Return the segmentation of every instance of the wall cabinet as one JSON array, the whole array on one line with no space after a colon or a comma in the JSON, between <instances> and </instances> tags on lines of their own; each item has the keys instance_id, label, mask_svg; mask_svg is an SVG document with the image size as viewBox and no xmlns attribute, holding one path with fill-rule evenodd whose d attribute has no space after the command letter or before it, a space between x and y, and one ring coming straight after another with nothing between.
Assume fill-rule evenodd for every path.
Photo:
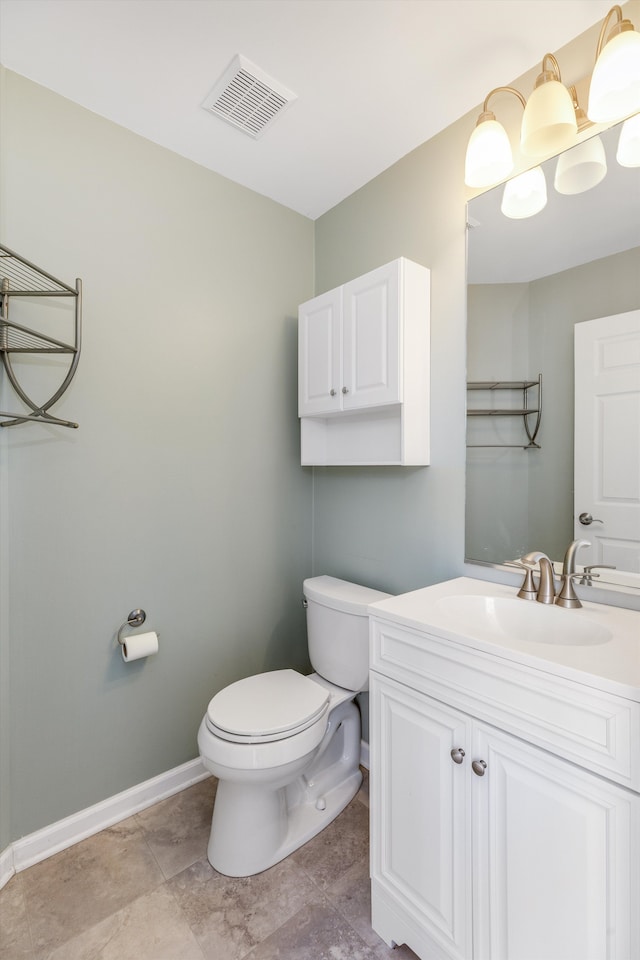
<instances>
[{"instance_id":1,"label":"wall cabinet","mask_svg":"<svg viewBox=\"0 0 640 960\"><path fill-rule=\"evenodd\" d=\"M299 307L299 414L301 421L302 464L427 464L429 455L429 270L402 257L344 285L304 303Z\"/></svg>"},{"instance_id":2,"label":"wall cabinet","mask_svg":"<svg viewBox=\"0 0 640 960\"><path fill-rule=\"evenodd\" d=\"M640 935L638 931L640 794L537 746L534 736L515 735L507 728L518 725L509 710L500 723L500 701L492 700L496 724L484 721L482 704L490 695L490 667L486 662L476 673L459 650L447 669L447 642L374 620L372 624L371 722L372 920L374 928L387 943L407 943L423 960L627 960L640 955ZM581 723L588 730L591 717L611 715L618 705L586 698ZM562 705L553 695L547 706L558 714L536 719L550 726L561 723ZM423 653L435 671L411 684ZM624 739L619 728L620 743L607 746L620 754ZM567 701L577 705L575 690L567 689ZM621 705L617 726L622 728L626 707ZM522 706L522 724L530 706Z\"/></svg>"}]
</instances>

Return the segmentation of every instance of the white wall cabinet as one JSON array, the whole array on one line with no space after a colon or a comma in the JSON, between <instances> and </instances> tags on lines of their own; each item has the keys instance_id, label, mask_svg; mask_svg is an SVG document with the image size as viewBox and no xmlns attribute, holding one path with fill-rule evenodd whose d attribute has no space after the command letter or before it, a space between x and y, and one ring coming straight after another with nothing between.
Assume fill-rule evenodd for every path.
<instances>
[{"instance_id":1,"label":"white wall cabinet","mask_svg":"<svg viewBox=\"0 0 640 960\"><path fill-rule=\"evenodd\" d=\"M509 710L500 729L500 702L492 700L496 725L474 716L474 700L482 717L490 692L491 665L465 671L460 647L447 668L447 641L372 621L371 725L372 919L374 929L388 943L406 943L424 960L629 960L640 955L640 934L638 929L640 794L577 765L522 737L522 728ZM606 748L617 754L624 750L626 706L610 698L596 703L591 690L582 709L582 725L598 740L594 718L618 717L609 729L618 731ZM535 718L535 723L561 724L562 704L554 692L547 705L550 715ZM435 668L412 684L409 675L421 676L420 658ZM567 680L567 702L580 706ZM523 703L521 721L525 725L530 706ZM519 725L518 737L507 729Z\"/></svg>"},{"instance_id":2,"label":"white wall cabinet","mask_svg":"<svg viewBox=\"0 0 640 960\"><path fill-rule=\"evenodd\" d=\"M301 459L303 464L427 464L429 456L429 270L402 257L344 285L299 306L299 415L301 419Z\"/></svg>"}]
</instances>

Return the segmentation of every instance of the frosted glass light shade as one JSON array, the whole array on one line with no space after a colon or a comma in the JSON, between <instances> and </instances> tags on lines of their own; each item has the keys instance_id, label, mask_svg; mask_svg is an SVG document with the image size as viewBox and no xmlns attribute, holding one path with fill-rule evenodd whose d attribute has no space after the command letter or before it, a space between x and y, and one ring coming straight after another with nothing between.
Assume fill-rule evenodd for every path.
<instances>
[{"instance_id":1,"label":"frosted glass light shade","mask_svg":"<svg viewBox=\"0 0 640 960\"><path fill-rule=\"evenodd\" d=\"M577 132L577 125L574 106L568 89L558 80L549 80L542 83L534 89L527 102L522 122L521 135L521 149L528 156L539 157L560 152L570 145Z\"/></svg>"},{"instance_id":2,"label":"frosted glass light shade","mask_svg":"<svg viewBox=\"0 0 640 960\"><path fill-rule=\"evenodd\" d=\"M487 187L495 184L506 177L513 169L513 157L509 139L503 126L494 119L481 121L475 128L469 140L465 161L465 183L472 187Z\"/></svg>"},{"instance_id":3,"label":"frosted glass light shade","mask_svg":"<svg viewBox=\"0 0 640 960\"><path fill-rule=\"evenodd\" d=\"M628 167L640 167L640 112L637 115L626 120L621 129L616 156L617 161L621 166Z\"/></svg>"},{"instance_id":4,"label":"frosted glass light shade","mask_svg":"<svg viewBox=\"0 0 640 960\"><path fill-rule=\"evenodd\" d=\"M605 177L607 170L606 156L603 144L599 136L595 136L564 152L558 159L554 181L555 188L560 194L571 195L578 194L586 191L597 185Z\"/></svg>"},{"instance_id":5,"label":"frosted glass light shade","mask_svg":"<svg viewBox=\"0 0 640 960\"><path fill-rule=\"evenodd\" d=\"M546 181L542 169L538 166L508 181L505 185L501 206L501 210L504 215L512 219L522 219L530 217L541 211L547 203Z\"/></svg>"},{"instance_id":6,"label":"frosted glass light shade","mask_svg":"<svg viewBox=\"0 0 640 960\"><path fill-rule=\"evenodd\" d=\"M594 122L614 122L640 111L640 33L632 29L627 29L617 34L604 46L596 63L591 79L587 112L588 118Z\"/></svg>"}]
</instances>

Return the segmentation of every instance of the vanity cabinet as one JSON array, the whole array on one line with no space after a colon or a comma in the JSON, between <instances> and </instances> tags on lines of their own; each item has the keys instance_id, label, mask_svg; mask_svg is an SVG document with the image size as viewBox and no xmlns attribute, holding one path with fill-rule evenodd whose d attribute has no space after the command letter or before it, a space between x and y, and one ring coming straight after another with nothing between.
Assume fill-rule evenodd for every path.
<instances>
[{"instance_id":1,"label":"vanity cabinet","mask_svg":"<svg viewBox=\"0 0 640 960\"><path fill-rule=\"evenodd\" d=\"M628 960L640 956L638 905L640 898L640 805L637 758L631 755L631 734L638 736L638 705L483 653L439 637L374 618L371 622L372 666L370 681L371 729L372 926L386 943L406 943L424 960ZM609 769L608 778L586 768Z\"/></svg>"},{"instance_id":2,"label":"vanity cabinet","mask_svg":"<svg viewBox=\"0 0 640 960\"><path fill-rule=\"evenodd\" d=\"M299 306L299 405L303 464L427 464L429 454L429 270L402 257Z\"/></svg>"}]
</instances>

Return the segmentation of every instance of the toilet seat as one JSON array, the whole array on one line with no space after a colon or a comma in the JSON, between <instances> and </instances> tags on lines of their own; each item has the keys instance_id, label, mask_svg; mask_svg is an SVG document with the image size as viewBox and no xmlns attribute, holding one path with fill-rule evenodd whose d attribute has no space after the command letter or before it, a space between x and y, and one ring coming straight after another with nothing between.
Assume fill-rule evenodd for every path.
<instances>
[{"instance_id":1,"label":"toilet seat","mask_svg":"<svg viewBox=\"0 0 640 960\"><path fill-rule=\"evenodd\" d=\"M268 743L292 737L322 720L328 711L331 693L324 687L294 670L288 669L258 674L238 681L225 688L213 697L207 709L206 726L214 735L230 742L251 744Z\"/></svg>"}]
</instances>

